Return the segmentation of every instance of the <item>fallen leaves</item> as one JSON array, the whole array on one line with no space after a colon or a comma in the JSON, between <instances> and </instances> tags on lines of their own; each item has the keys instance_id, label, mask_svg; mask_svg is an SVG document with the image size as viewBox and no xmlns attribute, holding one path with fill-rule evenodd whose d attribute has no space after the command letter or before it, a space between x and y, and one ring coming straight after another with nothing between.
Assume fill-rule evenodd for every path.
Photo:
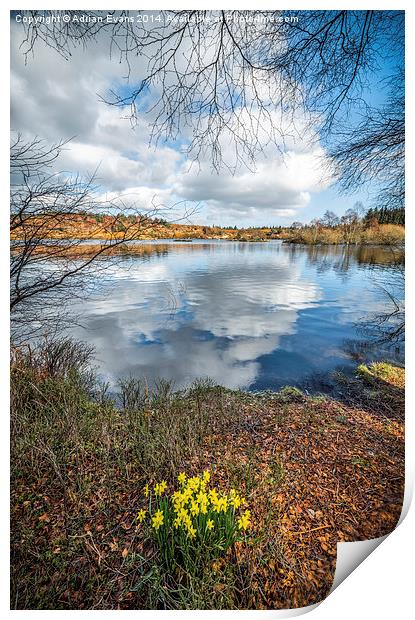
<instances>
[{"instance_id":1,"label":"fallen leaves","mask_svg":"<svg viewBox=\"0 0 415 620\"><path fill-rule=\"evenodd\" d=\"M255 482L250 481L251 491L247 497L254 509L257 535L266 539L253 550L247 550L245 555L259 590L267 586L268 607L282 608L288 599L291 605L305 606L323 599L330 589L336 565L337 542L376 538L391 531L399 520L404 488L404 435L402 409L397 405L394 419L385 420L383 412L377 413L372 406L367 409L338 403L328 399L307 399L285 406L284 423L281 422L281 403L264 398L259 412L247 407L243 413L247 418L243 431L220 438L213 436L200 466L219 461L227 471L237 466L243 475L242 462L251 477L254 470ZM260 559L267 553L267 541L272 538L277 541L282 555L276 558L280 579L271 587L269 577L270 563L264 568ZM269 475L270 462L277 446L285 474L277 484ZM270 519L270 510L277 514ZM249 431L255 424L255 434Z\"/></svg>"},{"instance_id":2,"label":"fallen leaves","mask_svg":"<svg viewBox=\"0 0 415 620\"><path fill-rule=\"evenodd\" d=\"M39 522L46 523L50 522L50 518L48 513L45 513L38 517Z\"/></svg>"},{"instance_id":3,"label":"fallen leaves","mask_svg":"<svg viewBox=\"0 0 415 620\"><path fill-rule=\"evenodd\" d=\"M365 400L360 405L340 403L330 399L298 398L292 402L279 400L277 396L227 395L238 403L239 420L225 432L212 431L194 462L186 462L186 469L213 469L216 480L225 488L232 484L242 489L252 510L255 526L250 541L236 544L233 560L248 580L247 589L241 588L237 605L244 608L283 608L308 605L322 600L330 590L336 565L337 542L375 538L391 532L400 517L404 485L404 433L401 394L394 409L387 398L387 417L372 404ZM88 455L85 491L79 493L75 473L70 472L71 485L63 494L58 482L49 474L30 481L15 479L12 497L12 517L14 525L12 544L14 580L22 585L20 591L31 588L40 574L39 599L43 600L51 592L62 592L53 603L68 608L136 608L144 605L137 584L141 569L145 575L155 565L154 552L143 543L143 529L135 522L143 480L139 471L129 467L128 472L105 466L96 451ZM220 578L226 567L221 560L210 567L217 577L216 592L220 596L223 590Z\"/></svg>"}]
</instances>

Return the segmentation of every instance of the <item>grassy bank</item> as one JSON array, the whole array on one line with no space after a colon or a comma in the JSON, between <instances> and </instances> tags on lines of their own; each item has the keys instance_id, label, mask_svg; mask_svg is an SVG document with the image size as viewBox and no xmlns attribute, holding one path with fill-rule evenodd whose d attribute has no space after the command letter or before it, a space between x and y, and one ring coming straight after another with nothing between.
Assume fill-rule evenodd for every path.
<instances>
[{"instance_id":1,"label":"grassy bank","mask_svg":"<svg viewBox=\"0 0 415 620\"><path fill-rule=\"evenodd\" d=\"M404 226L393 224L381 224L379 225L366 227L359 225L353 228L349 227L339 226L334 227L310 226L304 227L297 230L292 230L283 235L286 242L291 243L297 243L311 245L351 244L372 245L396 245L404 242L405 236L405 230Z\"/></svg>"},{"instance_id":2,"label":"grassy bank","mask_svg":"<svg viewBox=\"0 0 415 620\"><path fill-rule=\"evenodd\" d=\"M12 474L12 608L61 609L193 608L210 609L302 607L320 600L329 592L335 568L337 540L364 540L386 534L395 526L400 514L404 481L403 402L403 370L383 363L359 367L353 379L337 376L341 399L305 395L293 388L259 394L233 391L201 381L177 393L164 381L152 392L133 378L120 383L120 399L116 403L88 370L89 351L66 343L36 355L16 352L12 365L12 415L11 422ZM165 479L169 493L178 487L177 476L181 471L190 476L208 469L213 483L219 490L234 488L243 496L251 514L249 526L228 549L219 549L195 570L180 562L166 572L162 549L149 534L149 528L137 518L139 510L149 506L144 488Z\"/></svg>"}]
</instances>

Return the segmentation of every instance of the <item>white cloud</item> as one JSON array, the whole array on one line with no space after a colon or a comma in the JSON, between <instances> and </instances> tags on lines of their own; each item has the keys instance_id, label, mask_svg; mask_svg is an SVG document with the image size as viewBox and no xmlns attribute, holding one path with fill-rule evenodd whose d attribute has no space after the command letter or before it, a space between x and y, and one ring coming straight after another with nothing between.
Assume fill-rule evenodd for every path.
<instances>
[{"instance_id":1,"label":"white cloud","mask_svg":"<svg viewBox=\"0 0 415 620\"><path fill-rule=\"evenodd\" d=\"M261 210L270 214L290 215L310 202L310 192L320 191L327 185L321 178L321 161L324 156L322 149L315 149L307 153L289 152L283 156L277 152L273 159L259 161L255 173L245 170L240 170L233 175L226 171L221 171L217 174L208 169L207 163L198 171L193 170L182 172L174 186L175 192L189 200L201 200L207 202L216 213L221 208L244 214Z\"/></svg>"},{"instance_id":2,"label":"white cloud","mask_svg":"<svg viewBox=\"0 0 415 620\"><path fill-rule=\"evenodd\" d=\"M269 222L274 217L295 217L296 212L309 204L313 193L318 193L330 184L320 176L325 157L323 149L317 144L305 118L286 120L284 154L268 139L273 125L281 122L280 117L269 115L269 126L263 124L258 131L258 138L264 145L264 153L257 157L255 173L238 166L232 172L224 167L216 174L206 153L201 155L200 166L190 166L178 149L164 145L149 147L150 129L144 118L133 131L124 111L101 102L97 94L105 94L110 88L124 83L125 66L108 57L108 41L101 40L99 44L91 44L85 52L81 47L75 49L70 60L66 61L50 49L39 44L34 55L26 64L19 46L22 39L22 27L12 24L12 127L27 136L40 136L51 143L74 137L59 161L59 169L88 175L98 169L97 176L104 192L140 195L140 205L157 195L163 203L181 200L204 204L203 208L193 220L203 222ZM225 158L231 159L233 150L229 136L222 135L221 148ZM131 73L138 79L143 75L143 59L134 59ZM246 112L241 112L239 120L247 123Z\"/></svg>"},{"instance_id":3,"label":"white cloud","mask_svg":"<svg viewBox=\"0 0 415 620\"><path fill-rule=\"evenodd\" d=\"M137 149L128 154L124 154L110 146L104 146L73 141L69 149L63 153L60 159L60 165L65 170L74 170L89 174L96 173L97 182L110 191L115 192L127 192L133 188L153 188L153 194L157 191L164 190L169 176L173 175L178 161L180 157L178 153L172 149L162 149L155 155L148 149L141 152Z\"/></svg>"}]
</instances>

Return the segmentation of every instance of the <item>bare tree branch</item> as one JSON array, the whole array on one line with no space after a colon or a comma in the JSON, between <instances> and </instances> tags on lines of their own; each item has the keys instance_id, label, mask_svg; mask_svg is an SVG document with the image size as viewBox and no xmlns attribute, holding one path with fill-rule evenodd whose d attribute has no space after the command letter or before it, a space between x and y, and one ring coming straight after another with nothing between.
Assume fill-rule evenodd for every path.
<instances>
[{"instance_id":1,"label":"bare tree branch","mask_svg":"<svg viewBox=\"0 0 415 620\"><path fill-rule=\"evenodd\" d=\"M84 296L98 283L100 273L107 268L107 262L99 260L126 243L137 239L154 226L154 219L173 213L176 205L164 206L154 199L144 213L134 202L130 204L120 198L109 201L97 196L94 176L84 179L78 176L68 178L49 169L59 156L64 143L48 146L37 138L25 142L19 134L12 137L11 154L11 166L12 170L10 227L11 231L11 252L10 273L11 283L10 306L12 317L12 330L14 334L41 330L45 324L62 323L70 316L64 312L71 299ZM88 234L99 241L86 243L79 236L79 231L85 221L89 224ZM182 206L185 212L180 218L188 218L185 202Z\"/></svg>"},{"instance_id":2,"label":"bare tree branch","mask_svg":"<svg viewBox=\"0 0 415 620\"><path fill-rule=\"evenodd\" d=\"M296 115L300 110L324 137L332 139L337 132L343 141L344 126L352 127L351 112L370 113L370 103L367 97L367 83L384 60L387 47L388 63L399 72L403 63L403 11L225 11L181 11L141 12L144 21L131 23L132 13L128 11L114 11L111 16L117 23L108 23L101 12L83 12L92 22L35 22L43 13L38 11L25 12L32 22L27 24L23 50L26 55L33 53L39 39L67 59L75 46L90 44L100 36L107 36L109 43L109 53L125 64L129 81L127 90L102 94L102 99L110 105L128 108L131 121L138 124L143 116L148 116L153 129L152 140L176 139L190 129L189 152L194 160L208 154L215 169L224 164L230 166L229 154L223 154L223 141L234 144L234 160L253 168L256 156L268 143L280 148L285 138L297 131ZM147 61L144 79L135 77L132 62L137 56ZM59 11L48 11L46 16L59 17ZM69 12L74 19L82 12ZM156 16L161 21L150 21Z\"/></svg>"}]
</instances>

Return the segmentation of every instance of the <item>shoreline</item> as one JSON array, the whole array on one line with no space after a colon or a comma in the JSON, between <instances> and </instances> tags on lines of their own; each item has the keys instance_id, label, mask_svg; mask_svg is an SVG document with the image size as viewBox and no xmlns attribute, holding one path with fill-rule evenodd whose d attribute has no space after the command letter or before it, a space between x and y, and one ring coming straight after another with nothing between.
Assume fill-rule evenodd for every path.
<instances>
[{"instance_id":1,"label":"shoreline","mask_svg":"<svg viewBox=\"0 0 415 620\"><path fill-rule=\"evenodd\" d=\"M47 243L55 240L63 243L90 241L107 241L115 243L135 241L163 241L191 242L195 240L219 240L246 243L257 243L275 240L280 240L285 243L295 243L307 245L396 245L404 242L405 236L405 227L397 224L381 224L375 227L366 226L359 226L352 230L348 230L341 227L333 228L322 228L304 227L300 229L294 229L286 227L270 227L238 229L179 224L157 225L141 230L138 225L132 225L120 230L114 230L88 222L74 224L61 227L59 231L46 229L39 243ZM11 237L12 242L22 241L24 237L16 228ZM26 222L23 229L26 234L35 223Z\"/></svg>"}]
</instances>

